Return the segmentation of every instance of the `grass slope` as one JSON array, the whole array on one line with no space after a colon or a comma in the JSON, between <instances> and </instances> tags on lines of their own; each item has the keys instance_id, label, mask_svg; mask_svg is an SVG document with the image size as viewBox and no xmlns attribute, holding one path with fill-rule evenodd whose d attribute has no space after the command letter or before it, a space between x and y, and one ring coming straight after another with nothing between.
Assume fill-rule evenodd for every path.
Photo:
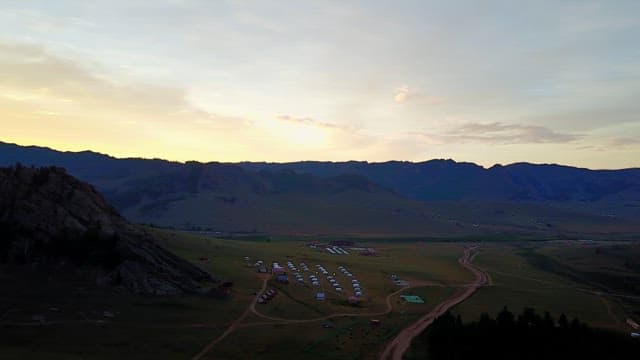
<instances>
[{"instance_id":1,"label":"grass slope","mask_svg":"<svg viewBox=\"0 0 640 360\"><path fill-rule=\"evenodd\" d=\"M626 317L633 316L640 310L639 303L631 298L610 295L594 282L567 271L567 260L543 261L545 253L561 253L563 258L571 258L578 255L586 262L595 259L593 252L595 247L577 242L550 242L552 243L519 245L507 244L493 244L485 247L476 260L477 264L491 275L493 285L481 289L471 299L455 308L452 312L461 314L465 319L475 319L480 312L497 313L504 305L517 312L526 307L532 307L557 314L564 313L570 318L577 317L593 326L621 330L628 330L624 324ZM594 263L587 265L591 272L600 274L604 271ZM591 249L591 255L585 256L586 249ZM638 293L627 293L631 296L640 296ZM617 294L612 288L608 293Z\"/></svg>"},{"instance_id":2,"label":"grass slope","mask_svg":"<svg viewBox=\"0 0 640 360\"><path fill-rule=\"evenodd\" d=\"M640 225L623 219L591 215L554 207L530 204L472 202L466 203L444 202L422 202L406 199L389 192L371 193L355 190L329 195L268 194L201 192L150 204L146 202L125 210L124 215L135 222L160 224L177 228L198 228L226 232L240 232L291 235L317 235L326 234L356 236L391 236L410 237L425 236L445 238L494 236L500 234L554 238L608 238L615 237L626 238L635 233L640 233Z\"/></svg>"}]
</instances>

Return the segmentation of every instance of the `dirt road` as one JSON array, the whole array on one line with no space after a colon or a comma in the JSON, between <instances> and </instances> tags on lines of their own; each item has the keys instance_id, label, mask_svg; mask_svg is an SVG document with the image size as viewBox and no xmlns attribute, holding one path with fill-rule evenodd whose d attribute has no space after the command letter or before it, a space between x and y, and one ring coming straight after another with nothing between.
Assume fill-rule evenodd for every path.
<instances>
[{"instance_id":1,"label":"dirt road","mask_svg":"<svg viewBox=\"0 0 640 360\"><path fill-rule=\"evenodd\" d=\"M316 322L338 317L363 317L380 316L385 315L391 312L393 308L391 302L391 298L396 295L409 288L421 286L422 285L414 285L412 286L407 286L403 287L396 291L390 294L386 298L386 303L387 307L385 311L373 313L336 313L322 317L315 318L311 319L290 319L274 317L262 314L256 308L254 303L251 308L254 314L262 318L269 320L292 324L295 323L309 323Z\"/></svg>"},{"instance_id":2,"label":"dirt road","mask_svg":"<svg viewBox=\"0 0 640 360\"><path fill-rule=\"evenodd\" d=\"M257 326L281 324L294 324L318 322L337 317L357 317L380 316L390 313L393 309L391 301L392 297L409 288L423 285L418 283L410 287L404 287L390 294L386 298L386 303L387 307L385 311L374 313L337 313L313 319L288 319L268 316L259 312L256 307L258 296L266 290L269 277L264 275L261 288L257 293L258 294L250 304L243 314L239 317L219 336L206 345L199 353L192 358L192 360L200 360L216 346L220 342L237 329L246 327ZM258 316L272 322L252 323L241 323L251 312ZM207 324L198 324L199 328Z\"/></svg>"},{"instance_id":3,"label":"dirt road","mask_svg":"<svg viewBox=\"0 0 640 360\"><path fill-rule=\"evenodd\" d=\"M472 265L473 258L477 255L476 247L470 247L464 250L463 256L459 259L459 263L464 267L470 270L475 276L474 281L463 288L452 297L441 303L428 313L414 323L401 331L386 347L379 358L383 360L391 359L396 360L401 360L403 355L409 347L413 339L420 334L432 323L434 319L446 312L449 309L465 300L469 297L480 287L488 283L488 278L487 274Z\"/></svg>"},{"instance_id":4,"label":"dirt road","mask_svg":"<svg viewBox=\"0 0 640 360\"><path fill-rule=\"evenodd\" d=\"M225 332L218 337L214 339L208 344L196 355L191 360L199 360L204 356L212 349L221 341L238 328L240 327L242 321L253 311L255 311L255 305L260 294L261 294L265 291L267 286L268 276L263 276L263 280L261 289L257 293L257 294L250 304L248 308L244 311L242 315L235 320L225 331Z\"/></svg>"},{"instance_id":5,"label":"dirt road","mask_svg":"<svg viewBox=\"0 0 640 360\"><path fill-rule=\"evenodd\" d=\"M387 359L393 353L393 359L401 359L402 355L409 346L412 339L419 334L438 316L451 307L459 303L470 296L479 287L487 283L488 279L487 275L470 264L477 253L474 247L465 249L463 256L459 259L459 263L470 270L476 275L476 279L473 283L463 286L458 294L440 304L431 312L401 332L386 348L381 359ZM410 288L424 286L420 281L416 281L410 286L403 287L385 297L387 307L384 311L373 313L337 313L312 319L288 319L269 316L259 312L256 307L258 295L252 301L242 315L238 318L219 336L211 341L205 348L192 358L192 360L199 360L206 356L216 345L237 329L247 327L280 324L296 324L316 322L338 317L363 317L380 316L390 313L393 308L391 300L394 296ZM253 323L241 323L251 313L271 322ZM256 294L264 293L270 276L263 276L261 289Z\"/></svg>"}]
</instances>

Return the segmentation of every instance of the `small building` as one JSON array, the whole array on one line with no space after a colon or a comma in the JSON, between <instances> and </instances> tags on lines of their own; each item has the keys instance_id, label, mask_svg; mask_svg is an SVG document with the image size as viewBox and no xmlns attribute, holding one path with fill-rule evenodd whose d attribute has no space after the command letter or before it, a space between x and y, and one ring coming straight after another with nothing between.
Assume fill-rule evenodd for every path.
<instances>
[{"instance_id":1,"label":"small building","mask_svg":"<svg viewBox=\"0 0 640 360\"><path fill-rule=\"evenodd\" d=\"M233 282L227 282L224 282L218 286L218 291L226 296L230 296L232 292L233 286Z\"/></svg>"},{"instance_id":2,"label":"small building","mask_svg":"<svg viewBox=\"0 0 640 360\"><path fill-rule=\"evenodd\" d=\"M416 304L424 304L424 300L420 297L416 295L401 295L400 297L406 301L406 302Z\"/></svg>"},{"instance_id":3,"label":"small building","mask_svg":"<svg viewBox=\"0 0 640 360\"><path fill-rule=\"evenodd\" d=\"M324 301L326 298L326 296L324 292L317 292L316 295L316 300L320 301Z\"/></svg>"},{"instance_id":4,"label":"small building","mask_svg":"<svg viewBox=\"0 0 640 360\"><path fill-rule=\"evenodd\" d=\"M334 241L330 241L329 244L335 246L352 246L356 243L354 241L348 240L332 240Z\"/></svg>"},{"instance_id":5,"label":"small building","mask_svg":"<svg viewBox=\"0 0 640 360\"><path fill-rule=\"evenodd\" d=\"M322 327L325 328L334 328L335 326L331 321L327 320L323 322Z\"/></svg>"},{"instance_id":6,"label":"small building","mask_svg":"<svg viewBox=\"0 0 640 360\"><path fill-rule=\"evenodd\" d=\"M360 251L359 254L361 256L375 256L377 255L375 251L367 250L363 250L365 251Z\"/></svg>"}]
</instances>

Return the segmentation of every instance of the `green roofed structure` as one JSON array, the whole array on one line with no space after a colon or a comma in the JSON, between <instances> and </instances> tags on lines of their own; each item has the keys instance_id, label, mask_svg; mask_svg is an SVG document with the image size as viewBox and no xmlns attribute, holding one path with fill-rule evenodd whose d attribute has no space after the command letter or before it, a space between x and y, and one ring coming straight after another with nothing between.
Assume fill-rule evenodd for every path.
<instances>
[{"instance_id":1,"label":"green roofed structure","mask_svg":"<svg viewBox=\"0 0 640 360\"><path fill-rule=\"evenodd\" d=\"M425 303L423 299L420 297L416 295L401 295L400 297L406 301L410 303L421 304Z\"/></svg>"}]
</instances>

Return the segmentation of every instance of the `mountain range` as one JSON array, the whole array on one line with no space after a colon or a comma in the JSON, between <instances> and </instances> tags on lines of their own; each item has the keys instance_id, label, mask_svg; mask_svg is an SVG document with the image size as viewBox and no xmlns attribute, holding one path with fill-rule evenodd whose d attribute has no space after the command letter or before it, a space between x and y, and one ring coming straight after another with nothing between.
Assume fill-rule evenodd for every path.
<instances>
[{"instance_id":1,"label":"mountain range","mask_svg":"<svg viewBox=\"0 0 640 360\"><path fill-rule=\"evenodd\" d=\"M450 160L434 160L418 163L394 161L379 163L358 162L228 163L173 162L158 159L118 158L93 152L63 152L41 147L0 143L0 165L63 166L70 174L95 186L116 209L131 221L178 228L240 233L300 234L430 236L438 237L485 236L503 234L550 237L579 237L583 235L625 237L640 234L640 169L592 170L565 166L522 163L486 168L470 163L461 163Z\"/></svg>"}]
</instances>

